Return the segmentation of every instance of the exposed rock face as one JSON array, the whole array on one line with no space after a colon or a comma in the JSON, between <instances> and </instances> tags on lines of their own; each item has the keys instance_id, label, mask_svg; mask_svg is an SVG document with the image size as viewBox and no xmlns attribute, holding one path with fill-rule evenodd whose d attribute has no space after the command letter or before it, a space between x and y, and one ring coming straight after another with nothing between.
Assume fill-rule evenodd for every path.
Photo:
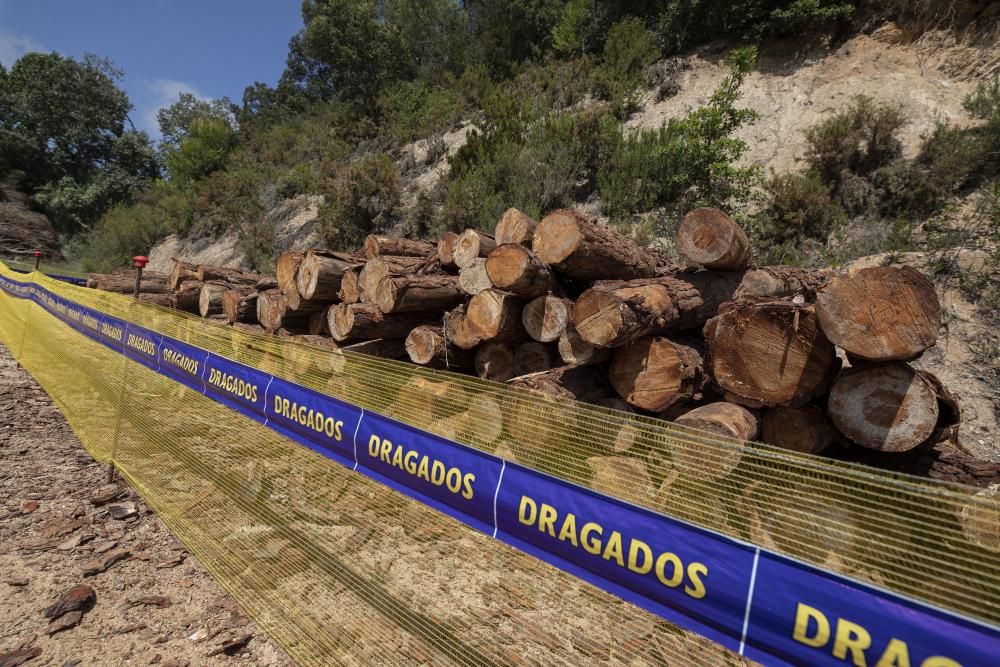
<instances>
[{"instance_id":1,"label":"exposed rock face","mask_svg":"<svg viewBox=\"0 0 1000 667\"><path fill-rule=\"evenodd\" d=\"M28 206L29 201L27 195L6 184L0 184L0 252L14 254L29 253L37 249L42 251L47 258L61 258L61 253L58 235L46 216L40 213L30 210Z\"/></svg>"}]
</instances>

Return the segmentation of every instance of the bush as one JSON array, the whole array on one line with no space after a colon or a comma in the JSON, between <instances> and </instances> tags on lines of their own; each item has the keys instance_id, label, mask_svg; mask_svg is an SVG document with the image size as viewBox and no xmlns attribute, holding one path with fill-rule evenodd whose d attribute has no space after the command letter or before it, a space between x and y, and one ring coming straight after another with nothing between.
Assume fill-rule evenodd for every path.
<instances>
[{"instance_id":1,"label":"bush","mask_svg":"<svg viewBox=\"0 0 1000 667\"><path fill-rule=\"evenodd\" d=\"M278 180L276 184L277 194L282 198L288 199L301 194L306 194L312 191L314 187L314 180L311 168L308 163L300 163L283 174Z\"/></svg>"},{"instance_id":2,"label":"bush","mask_svg":"<svg viewBox=\"0 0 1000 667\"><path fill-rule=\"evenodd\" d=\"M898 106L879 104L869 97L861 95L855 97L850 106L831 117L807 129L805 133L807 143L806 160L812 170L816 171L826 183L838 183L845 174L865 175L901 156L902 146L896 134L907 120Z\"/></svg>"},{"instance_id":3,"label":"bush","mask_svg":"<svg viewBox=\"0 0 1000 667\"><path fill-rule=\"evenodd\" d=\"M830 189L817 174L810 172L803 174L791 173L771 176L765 185L768 201L767 207L756 219L757 234L763 243L773 246L789 243L796 243L806 238L810 238L825 241L830 232L846 220L845 211L832 199Z\"/></svg>"},{"instance_id":4,"label":"bush","mask_svg":"<svg viewBox=\"0 0 1000 667\"><path fill-rule=\"evenodd\" d=\"M224 167L227 158L236 146L237 135L225 120L217 118L199 118L192 121L187 134L176 148L172 147L165 151L164 159L171 178L181 183L195 182Z\"/></svg>"},{"instance_id":5,"label":"bush","mask_svg":"<svg viewBox=\"0 0 1000 667\"><path fill-rule=\"evenodd\" d=\"M134 206L118 206L108 211L102 218L95 228L86 238L81 254L81 261L84 271L109 272L121 267L130 265L133 256L147 254L155 243L171 232L161 213L154 207L147 204L139 204Z\"/></svg>"},{"instance_id":6,"label":"bush","mask_svg":"<svg viewBox=\"0 0 1000 667\"><path fill-rule=\"evenodd\" d=\"M970 129L970 133L979 140L984 159L979 174L986 176L991 176L1000 172L1000 74L996 74L991 81L981 82L976 89L964 102L965 109L974 117L983 121L982 125Z\"/></svg>"},{"instance_id":7,"label":"bush","mask_svg":"<svg viewBox=\"0 0 1000 667\"><path fill-rule=\"evenodd\" d=\"M423 138L447 129L460 121L464 110L460 95L454 89L429 86L418 82L401 82L388 89L380 102L389 132L393 137L402 142L408 142Z\"/></svg>"},{"instance_id":8,"label":"bush","mask_svg":"<svg viewBox=\"0 0 1000 667\"><path fill-rule=\"evenodd\" d=\"M397 174L391 160L385 154L379 154L342 167L329 184L326 194L326 201L319 211L317 226L328 247L345 249L357 247L368 234L390 228L397 220L401 195Z\"/></svg>"},{"instance_id":9,"label":"bush","mask_svg":"<svg viewBox=\"0 0 1000 667\"><path fill-rule=\"evenodd\" d=\"M611 101L615 115L620 118L624 118L634 110L637 102L637 90L643 82L646 68L659 57L659 50L653 43L652 34L641 19L634 17L629 17L615 24L609 32L600 64L595 71L595 91L602 97Z\"/></svg>"}]
</instances>

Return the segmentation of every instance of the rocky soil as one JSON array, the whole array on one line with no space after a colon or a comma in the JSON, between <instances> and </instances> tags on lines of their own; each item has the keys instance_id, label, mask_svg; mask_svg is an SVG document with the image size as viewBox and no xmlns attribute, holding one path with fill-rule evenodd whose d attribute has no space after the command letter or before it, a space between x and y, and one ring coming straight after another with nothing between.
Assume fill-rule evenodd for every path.
<instances>
[{"instance_id":1,"label":"rocky soil","mask_svg":"<svg viewBox=\"0 0 1000 667\"><path fill-rule=\"evenodd\" d=\"M19 665L208 665L247 664L275 666L292 664L282 651L270 641L174 537L137 494L120 478L108 485L106 468L89 457L50 398L0 344L0 667Z\"/></svg>"}]
</instances>

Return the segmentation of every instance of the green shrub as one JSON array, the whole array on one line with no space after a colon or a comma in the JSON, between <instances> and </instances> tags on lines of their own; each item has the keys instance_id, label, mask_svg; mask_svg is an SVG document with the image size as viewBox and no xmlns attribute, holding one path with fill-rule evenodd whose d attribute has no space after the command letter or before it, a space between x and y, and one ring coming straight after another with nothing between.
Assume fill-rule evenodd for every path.
<instances>
[{"instance_id":1,"label":"green shrub","mask_svg":"<svg viewBox=\"0 0 1000 667\"><path fill-rule=\"evenodd\" d=\"M615 24L608 34L600 64L594 72L595 90L599 96L611 101L615 115L620 118L626 117L634 110L638 100L637 91L643 82L646 68L659 57L659 49L654 45L652 34L647 28L643 20L636 17L629 17Z\"/></svg>"},{"instance_id":2,"label":"green shrub","mask_svg":"<svg viewBox=\"0 0 1000 667\"><path fill-rule=\"evenodd\" d=\"M973 93L968 96L964 103L966 110L976 118L983 120L983 125L970 129L970 133L980 141L983 154L983 161L979 173L986 176L991 176L1000 172L1000 74L996 74L992 80L981 82Z\"/></svg>"},{"instance_id":3,"label":"green shrub","mask_svg":"<svg viewBox=\"0 0 1000 667\"><path fill-rule=\"evenodd\" d=\"M146 255L155 243L171 232L157 208L145 204L131 206L117 206L108 211L102 218L95 228L86 238L80 257L84 271L109 272L118 268L130 265L132 257L142 254Z\"/></svg>"},{"instance_id":4,"label":"green shrub","mask_svg":"<svg viewBox=\"0 0 1000 667\"><path fill-rule=\"evenodd\" d=\"M283 174L276 183L277 193L280 197L287 199L302 194L306 194L311 192L315 186L315 184L310 164L306 163L300 163Z\"/></svg>"},{"instance_id":5,"label":"green shrub","mask_svg":"<svg viewBox=\"0 0 1000 667\"><path fill-rule=\"evenodd\" d=\"M901 156L902 146L896 133L907 121L900 107L877 103L870 97L859 95L854 98L850 106L806 130L805 134L807 143L806 160L812 170L816 171L826 183L837 183L845 173L865 175Z\"/></svg>"},{"instance_id":6,"label":"green shrub","mask_svg":"<svg viewBox=\"0 0 1000 667\"><path fill-rule=\"evenodd\" d=\"M176 148L172 147L165 151L164 160L171 178L181 183L195 182L224 167L227 158L236 146L237 135L225 120L217 118L196 118L191 124L186 135Z\"/></svg>"},{"instance_id":7,"label":"green shrub","mask_svg":"<svg viewBox=\"0 0 1000 667\"><path fill-rule=\"evenodd\" d=\"M397 220L401 195L398 177L392 162L387 155L379 154L342 167L326 188L326 201L319 211L317 226L328 247L346 249L357 247L368 234L390 228Z\"/></svg>"},{"instance_id":8,"label":"green shrub","mask_svg":"<svg viewBox=\"0 0 1000 667\"><path fill-rule=\"evenodd\" d=\"M401 142L407 142L426 137L445 130L454 125L460 120L464 110L459 92L451 88L434 87L418 82L401 82L389 88L381 100L381 105L390 134Z\"/></svg>"},{"instance_id":9,"label":"green shrub","mask_svg":"<svg viewBox=\"0 0 1000 667\"><path fill-rule=\"evenodd\" d=\"M740 206L749 199L756 174L755 168L736 166L747 149L746 143L732 136L741 126L756 119L756 112L736 107L742 83L756 57L756 50L735 50L731 56L732 73L713 94L707 106L696 109L682 119L672 119L658 129L624 133L617 129L605 133L605 145L597 180L606 213L618 220L643 211L673 203L682 203L686 207L709 205L731 208Z\"/></svg>"},{"instance_id":10,"label":"green shrub","mask_svg":"<svg viewBox=\"0 0 1000 667\"><path fill-rule=\"evenodd\" d=\"M756 219L757 236L767 245L778 246L788 243L795 243L807 238L825 241L830 232L846 220L845 212L832 198L830 189L817 174L810 172L803 174L793 173L772 176L764 186L769 200L767 206Z\"/></svg>"}]
</instances>

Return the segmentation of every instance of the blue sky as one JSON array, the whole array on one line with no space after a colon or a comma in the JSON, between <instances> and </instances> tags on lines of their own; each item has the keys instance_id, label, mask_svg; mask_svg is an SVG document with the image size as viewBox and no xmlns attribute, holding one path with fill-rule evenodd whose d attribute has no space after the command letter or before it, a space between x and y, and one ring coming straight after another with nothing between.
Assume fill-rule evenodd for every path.
<instances>
[{"instance_id":1,"label":"blue sky","mask_svg":"<svg viewBox=\"0 0 1000 667\"><path fill-rule=\"evenodd\" d=\"M122 84L135 108L129 115L137 128L147 130L158 139L155 110L175 100L182 90L210 98L228 96L238 103L246 85L259 80L273 85L284 69L288 41L301 27L300 0L0 0L0 60L7 68L26 51L55 51L78 58L88 51L109 58L126 73Z\"/></svg>"}]
</instances>

